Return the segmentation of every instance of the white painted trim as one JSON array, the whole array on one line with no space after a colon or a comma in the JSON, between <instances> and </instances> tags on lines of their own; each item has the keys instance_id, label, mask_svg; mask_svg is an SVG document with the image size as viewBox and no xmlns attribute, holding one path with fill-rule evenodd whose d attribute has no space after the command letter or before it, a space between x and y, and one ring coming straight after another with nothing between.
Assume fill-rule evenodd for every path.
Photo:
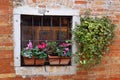
<instances>
[{"instance_id":1,"label":"white painted trim","mask_svg":"<svg viewBox=\"0 0 120 80\"><path fill-rule=\"evenodd\" d=\"M66 15L69 16L79 15L79 10L75 9L67 8L54 8L56 9L52 8L46 8L46 13L44 15L59 15L66 16ZM37 7L31 7L27 5L24 6L15 8L14 9L14 14L22 14L35 15L43 15L43 14L40 13L40 11L41 9Z\"/></svg>"},{"instance_id":2,"label":"white painted trim","mask_svg":"<svg viewBox=\"0 0 120 80\"><path fill-rule=\"evenodd\" d=\"M21 59L20 54L21 49L20 48L20 15L14 15L13 19L14 17L13 21L14 19L14 66L20 66L20 65L21 61L20 63Z\"/></svg>"},{"instance_id":3,"label":"white painted trim","mask_svg":"<svg viewBox=\"0 0 120 80\"><path fill-rule=\"evenodd\" d=\"M74 56L72 59L72 65L70 66L61 67L61 69L60 66L57 70L57 67L45 66L41 67L21 67L21 63L20 50L21 52L20 47L20 24L21 20L20 22L21 19L20 18L21 14L34 15L42 15L44 14L40 14L38 8L31 7L27 6L21 6L23 7L18 7L14 9L14 63L16 74L19 75L25 76L28 75L62 75L75 74L76 72L76 66L74 62ZM47 9L49 8L45 9L49 12L47 12L43 15L51 15L56 16L54 15L58 16L56 15L61 16L72 16L72 29L74 29L77 22L78 24L79 22L79 10L76 10L68 8L52 9ZM74 54L76 50L75 42L72 46L72 50ZM51 70L50 72L51 68L55 70L56 71L58 70L58 72L51 72ZM64 70L62 69L68 70L65 73L61 72L61 70ZM44 68L46 67L46 71ZM73 40L74 35L72 38ZM60 68L60 70L58 69Z\"/></svg>"}]
</instances>

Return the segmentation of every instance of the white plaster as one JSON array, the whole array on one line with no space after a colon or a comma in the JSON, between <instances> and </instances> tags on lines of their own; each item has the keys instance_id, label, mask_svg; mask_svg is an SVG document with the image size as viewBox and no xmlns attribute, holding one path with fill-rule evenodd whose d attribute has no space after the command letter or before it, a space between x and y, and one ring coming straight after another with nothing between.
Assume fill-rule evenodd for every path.
<instances>
[{"instance_id":1,"label":"white plaster","mask_svg":"<svg viewBox=\"0 0 120 80\"><path fill-rule=\"evenodd\" d=\"M34 67L21 67L20 50L21 52L20 45L20 24L21 20L20 22L21 19L20 18L21 14L34 15L51 15L66 16L72 16L72 29L74 29L76 23L80 24L79 23L79 10L72 9L68 8L52 9L48 9L48 8L45 10L49 11L44 14L40 14L39 12L39 8L32 7L28 6L23 6L21 7L14 8L14 62L15 70L17 75L22 75L23 77L26 76L43 75L45 76L54 75L62 75L75 74L76 72L76 66L74 62L74 56L72 59L72 65L70 66L50 66ZM75 53L76 49L75 42L72 46L72 50L73 54ZM73 37L72 38L73 40Z\"/></svg>"},{"instance_id":2,"label":"white plaster","mask_svg":"<svg viewBox=\"0 0 120 80\"><path fill-rule=\"evenodd\" d=\"M20 50L21 52L20 45L20 15L14 15L14 66L20 66L20 60L21 62L20 55Z\"/></svg>"},{"instance_id":3,"label":"white plaster","mask_svg":"<svg viewBox=\"0 0 120 80\"><path fill-rule=\"evenodd\" d=\"M75 16L79 15L79 10L75 9L67 8L46 8L46 13L44 15L57 15L66 16L66 15L70 16L74 16L77 15ZM38 6L34 7L31 7L27 5L24 6L15 8L14 10L14 14L20 14L18 15L22 14L35 15L42 15L44 14L39 13L41 9L41 8L36 7Z\"/></svg>"}]
</instances>

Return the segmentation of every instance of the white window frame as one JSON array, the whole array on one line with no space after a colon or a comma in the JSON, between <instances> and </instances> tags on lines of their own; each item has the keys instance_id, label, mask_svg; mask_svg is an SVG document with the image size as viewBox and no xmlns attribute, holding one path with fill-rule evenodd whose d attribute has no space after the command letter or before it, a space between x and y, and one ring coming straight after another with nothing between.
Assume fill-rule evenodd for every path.
<instances>
[{"instance_id":1,"label":"white window frame","mask_svg":"<svg viewBox=\"0 0 120 80\"><path fill-rule=\"evenodd\" d=\"M15 8L14 9L14 13L13 17L14 23L14 62L15 70L17 75L24 75L22 76L29 75L60 75L71 74L75 74L76 72L76 66L74 62L74 58L73 56L71 66L66 66L62 67L64 66L59 67L61 72L59 72L57 71L57 67L55 66L53 67L49 66L35 67L21 67L21 59L20 55L21 57L20 53L21 51L20 44L21 46L20 33L21 35L20 26L21 28L20 24L21 16L22 14L33 15L38 15L42 16L43 14L41 14L38 8L31 7L27 6L23 6ZM48 9L47 7L46 11L47 10L45 14L44 15L48 15L51 16L49 15L62 16L72 16L72 29L74 29L75 25L75 24L79 24L80 23L79 18L79 10L67 8L53 9L55 8L51 9ZM72 46L72 53L74 54L76 50L76 47L74 43ZM62 71L61 71L63 69L64 71L64 69L67 70L67 69L69 70L63 73ZM52 71L54 72L50 71L51 69L51 68L55 69ZM41 70L43 71L39 71L41 72L38 71ZM73 35L72 38L73 40ZM45 69L43 70L41 69ZM27 72L24 72L25 71Z\"/></svg>"}]
</instances>

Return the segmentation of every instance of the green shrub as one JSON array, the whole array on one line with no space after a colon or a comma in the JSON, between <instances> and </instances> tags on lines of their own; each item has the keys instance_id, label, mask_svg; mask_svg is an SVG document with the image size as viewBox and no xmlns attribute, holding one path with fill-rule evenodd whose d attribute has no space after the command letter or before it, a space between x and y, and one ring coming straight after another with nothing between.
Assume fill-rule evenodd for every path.
<instances>
[{"instance_id":1,"label":"green shrub","mask_svg":"<svg viewBox=\"0 0 120 80\"><path fill-rule=\"evenodd\" d=\"M75 40L78 45L77 44L78 51L76 53L76 60L75 58L76 63L80 63L81 64L83 68L90 68L95 65L99 63L100 63L101 59L103 55L103 54L107 53L108 50L109 52L109 46L113 40L114 34L115 23L114 25L111 20L107 17L97 18L99 17L91 17L87 15L88 16L81 17L80 20L81 24L80 25L76 25L76 27L73 32L75 36Z\"/></svg>"}]
</instances>

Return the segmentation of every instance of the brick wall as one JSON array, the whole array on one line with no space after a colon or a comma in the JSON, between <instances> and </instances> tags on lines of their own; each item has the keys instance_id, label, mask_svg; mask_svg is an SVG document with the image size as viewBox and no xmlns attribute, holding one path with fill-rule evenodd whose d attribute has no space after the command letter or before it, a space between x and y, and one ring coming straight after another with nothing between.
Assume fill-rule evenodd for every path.
<instances>
[{"instance_id":1,"label":"brick wall","mask_svg":"<svg viewBox=\"0 0 120 80\"><path fill-rule=\"evenodd\" d=\"M115 41L110 47L110 53L105 55L102 60L101 64L98 65L91 69L87 71L81 70L77 71L77 74L73 75L61 76L34 76L23 78L21 76L17 76L15 73L14 67L13 63L14 63L13 57L14 53L13 52L14 48L13 39L13 24L12 20L13 12L12 0L0 0L0 80L120 80L120 0L76 0L72 3L68 3L70 1L64 0L60 0L62 3L62 1L67 3L62 5L67 5L70 7L80 9L80 14L81 16L84 12L86 8L88 8L92 10L92 15L95 16L108 15L114 22L118 26L115 31L116 34ZM34 0L34 2L39 1L44 1L42 0ZM72 4L74 6L72 6L68 4ZM46 1L48 0L43 0ZM56 0L51 0L54 1ZM69 0L71 1L73 0Z\"/></svg>"}]
</instances>

